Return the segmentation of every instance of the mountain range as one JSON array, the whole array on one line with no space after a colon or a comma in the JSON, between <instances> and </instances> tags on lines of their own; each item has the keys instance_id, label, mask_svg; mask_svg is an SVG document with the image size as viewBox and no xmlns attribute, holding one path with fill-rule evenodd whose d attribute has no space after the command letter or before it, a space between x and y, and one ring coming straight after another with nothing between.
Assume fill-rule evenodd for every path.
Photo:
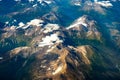
<instances>
[{"instance_id":1,"label":"mountain range","mask_svg":"<svg viewBox=\"0 0 120 80\"><path fill-rule=\"evenodd\" d=\"M119 19L120 13L119 9L120 7L120 1L118 0L60 0L0 0L0 80L120 80L120 63L119 58L120 60L120 17Z\"/></svg>"}]
</instances>

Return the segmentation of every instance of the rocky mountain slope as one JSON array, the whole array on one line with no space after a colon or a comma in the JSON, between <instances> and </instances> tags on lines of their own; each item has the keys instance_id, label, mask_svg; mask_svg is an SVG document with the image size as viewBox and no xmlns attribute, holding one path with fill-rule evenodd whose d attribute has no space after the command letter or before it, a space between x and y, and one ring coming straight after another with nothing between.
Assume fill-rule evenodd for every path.
<instances>
[{"instance_id":1,"label":"rocky mountain slope","mask_svg":"<svg viewBox=\"0 0 120 80\"><path fill-rule=\"evenodd\" d=\"M120 5L119 1L85 0L45 0L13 0L7 2L3 0L1 0L0 3L2 7L0 9L3 13L0 13L0 80L120 80L120 61L119 63L120 56L119 51L120 53L120 46L119 37L120 33L119 24L120 20L118 16L120 15L119 9ZM3 10L9 8L7 11ZM8 2L12 3L8 5Z\"/></svg>"}]
</instances>

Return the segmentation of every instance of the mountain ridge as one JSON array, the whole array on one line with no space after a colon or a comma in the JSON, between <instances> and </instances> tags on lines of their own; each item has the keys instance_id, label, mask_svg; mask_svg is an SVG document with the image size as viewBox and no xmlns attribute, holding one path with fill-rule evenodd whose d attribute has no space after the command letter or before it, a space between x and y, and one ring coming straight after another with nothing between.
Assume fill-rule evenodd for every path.
<instances>
[{"instance_id":1,"label":"mountain ridge","mask_svg":"<svg viewBox=\"0 0 120 80\"><path fill-rule=\"evenodd\" d=\"M95 1L89 0L84 1L82 0L73 0L67 1L61 0L39 0L39 3L36 4L33 0L30 0L30 4L23 1L24 5L22 4L17 0L16 5L19 7L8 8L8 12L4 12L0 14L0 72L0 79L3 80L10 80L8 79L15 80L102 80L119 80L120 70L120 65L119 58L120 60L119 52L120 48L119 39L120 32L119 27L119 23L120 19L116 18L120 15L118 9L119 6L114 4L119 4L119 2L98 0L93 0ZM53 1L53 3L46 4L45 1ZM114 10L118 12L118 14L115 14ZM44 2L44 5L40 4ZM9 10L10 8L14 11ZM4 1L2 1L4 6ZM20 5L23 5L21 8Z\"/></svg>"}]
</instances>

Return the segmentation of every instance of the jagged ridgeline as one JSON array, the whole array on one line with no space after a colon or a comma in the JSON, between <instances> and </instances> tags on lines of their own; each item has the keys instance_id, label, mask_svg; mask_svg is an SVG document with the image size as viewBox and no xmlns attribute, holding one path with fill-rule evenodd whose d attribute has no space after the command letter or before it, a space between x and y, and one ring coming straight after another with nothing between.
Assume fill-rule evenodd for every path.
<instances>
[{"instance_id":1,"label":"jagged ridgeline","mask_svg":"<svg viewBox=\"0 0 120 80\"><path fill-rule=\"evenodd\" d=\"M108 1L102 0L0 0L0 80L120 80L120 60L119 62L120 56L120 17L119 19L120 13L120 0L106 0Z\"/></svg>"}]
</instances>

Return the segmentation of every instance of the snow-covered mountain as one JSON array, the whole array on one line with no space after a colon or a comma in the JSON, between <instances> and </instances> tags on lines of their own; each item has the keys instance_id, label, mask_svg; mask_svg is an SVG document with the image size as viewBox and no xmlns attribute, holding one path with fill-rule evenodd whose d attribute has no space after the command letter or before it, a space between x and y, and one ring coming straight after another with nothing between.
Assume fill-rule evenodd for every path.
<instances>
[{"instance_id":1,"label":"snow-covered mountain","mask_svg":"<svg viewBox=\"0 0 120 80\"><path fill-rule=\"evenodd\" d=\"M0 80L120 80L120 61L119 63L120 56L119 51L120 53L120 17L119 19L120 13L119 9L120 7L120 0L0 0Z\"/></svg>"}]
</instances>

